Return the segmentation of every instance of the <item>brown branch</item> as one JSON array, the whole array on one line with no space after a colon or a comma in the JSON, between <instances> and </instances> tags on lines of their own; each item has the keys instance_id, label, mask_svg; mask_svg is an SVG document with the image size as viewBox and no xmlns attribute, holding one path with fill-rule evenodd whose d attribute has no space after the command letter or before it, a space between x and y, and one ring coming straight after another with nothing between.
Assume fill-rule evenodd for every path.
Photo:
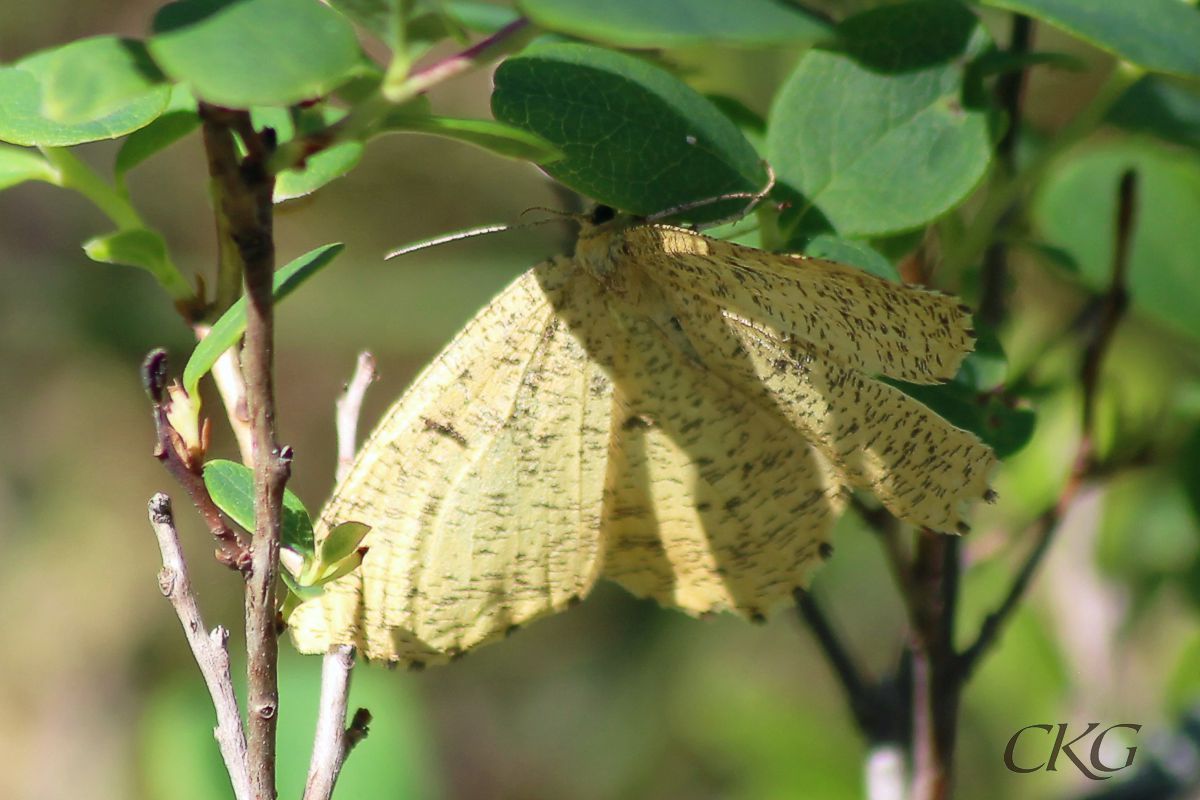
<instances>
[{"instance_id":1,"label":"brown branch","mask_svg":"<svg viewBox=\"0 0 1200 800\"><path fill-rule=\"evenodd\" d=\"M164 565L159 574L159 585L163 594L171 603L182 625L190 647L206 684L216 712L217 725L214 731L237 800L252 800L254 796L251 790L247 761L247 747L237 701L232 682L227 644L228 632L220 626L209 632L204 624L192 586L173 518L170 497L158 492L149 501L149 518L157 538Z\"/></svg>"},{"instance_id":2,"label":"brown branch","mask_svg":"<svg viewBox=\"0 0 1200 800\"><path fill-rule=\"evenodd\" d=\"M1016 172L1016 151L1021 123L1022 103L1028 70L1022 68L1004 74L996 81L995 92L998 105L1005 110L1008 120L1008 127L997 146L996 157L1005 180L1009 180ZM985 250L981 272L981 293L978 314L980 321L993 327L1001 323L1005 315L1005 299L1008 277L1008 244L1004 241L995 241ZM1008 52L1018 56L1028 52L1032 43L1033 21L1023 14L1013 14ZM1014 208L1010 207L1003 212L999 227L1006 227L1014 214Z\"/></svg>"},{"instance_id":3,"label":"brown branch","mask_svg":"<svg viewBox=\"0 0 1200 800\"><path fill-rule=\"evenodd\" d=\"M202 463L190 451L180 434L172 425L168 415L170 404L166 382L167 368L167 356L165 350L157 349L147 355L142 364L143 385L151 399L156 432L155 456L186 492L199 512L217 543L216 559L226 566L246 573L250 564L250 552L243 534L226 524L224 517L212 499L203 480Z\"/></svg>"},{"instance_id":4,"label":"brown branch","mask_svg":"<svg viewBox=\"0 0 1200 800\"><path fill-rule=\"evenodd\" d=\"M367 387L377 378L375 360L371 353L363 351L358 357L354 373L344 392L336 402L336 422L338 457L336 476L338 483L344 478L354 460L357 450L357 428L362 404Z\"/></svg>"},{"instance_id":5,"label":"brown branch","mask_svg":"<svg viewBox=\"0 0 1200 800\"><path fill-rule=\"evenodd\" d=\"M219 233L235 246L221 245L222 258L236 260L247 294L247 322L242 360L252 439L256 522L252 543L251 571L246 588L246 627L248 666L248 752L251 778L256 798L270 800L276 797L275 775L278 698L277 664L278 658L276 585L283 490L290 471L291 450L276 445L272 367L273 345L273 306L272 283L274 268L273 215L272 197L274 182L264 163L275 145L270 131L254 132L247 112L227 110L200 104L204 138L215 197ZM234 135L236 131L248 155L239 157Z\"/></svg>"},{"instance_id":6,"label":"brown branch","mask_svg":"<svg viewBox=\"0 0 1200 800\"><path fill-rule=\"evenodd\" d=\"M1094 456L1094 412L1101 369L1118 326L1128 305L1127 279L1129 250L1135 223L1137 196L1136 174L1130 169L1123 174L1120 184L1112 275L1095 328L1085 347L1080 373L1082 391L1081 436L1070 475L1054 505L1043 512L1032 526L1035 539L1033 548L1019 569L1011 586L997 609L986 617L975 640L959 657L959 670L964 680L972 674L983 654L995 643L1007 621L1019 605L1048 549L1060 523L1083 484L1105 471L1105 466L1096 463Z\"/></svg>"},{"instance_id":7,"label":"brown branch","mask_svg":"<svg viewBox=\"0 0 1200 800\"><path fill-rule=\"evenodd\" d=\"M321 698L312 756L303 800L329 800L343 765L352 748L367 735L371 716L365 708L358 709L349 727L344 727L349 695L350 679L354 663L354 648L348 645L341 645L325 656L322 671Z\"/></svg>"}]
</instances>

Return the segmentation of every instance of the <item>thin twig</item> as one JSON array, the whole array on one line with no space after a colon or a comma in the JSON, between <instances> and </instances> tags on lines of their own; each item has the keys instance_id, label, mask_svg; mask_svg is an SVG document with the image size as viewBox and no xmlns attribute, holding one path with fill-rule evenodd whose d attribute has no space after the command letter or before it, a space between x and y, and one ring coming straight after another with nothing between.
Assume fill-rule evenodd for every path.
<instances>
[{"instance_id":1,"label":"thin twig","mask_svg":"<svg viewBox=\"0 0 1200 800\"><path fill-rule=\"evenodd\" d=\"M204 623L191 585L188 571L173 518L170 497L160 492L151 498L148 506L150 522L156 535L162 556L163 566L159 574L159 583L162 593L171 603L182 625L190 647L208 688L217 715L217 725L214 732L237 800L253 800L247 763L247 747L238 705L232 682L227 644L229 631L220 626L209 632Z\"/></svg>"},{"instance_id":2,"label":"thin twig","mask_svg":"<svg viewBox=\"0 0 1200 800\"><path fill-rule=\"evenodd\" d=\"M387 97L393 103L400 103L408 100L444 81L470 71L519 45L533 35L534 30L528 19L520 18L510 23L494 34L458 53L413 73L398 86L386 91Z\"/></svg>"},{"instance_id":3,"label":"thin twig","mask_svg":"<svg viewBox=\"0 0 1200 800\"><path fill-rule=\"evenodd\" d=\"M142 365L143 384L151 399L156 431L155 457L162 462L169 472L186 492L201 515L217 543L216 560L231 568L246 572L250 564L250 551L243 534L226 524L224 517L212 499L204 482L201 464L189 454L187 446L168 418L167 359L165 351L157 348L147 356Z\"/></svg>"},{"instance_id":4,"label":"thin twig","mask_svg":"<svg viewBox=\"0 0 1200 800\"><path fill-rule=\"evenodd\" d=\"M344 727L349 695L350 679L355 660L354 647L342 644L324 657L322 673L321 700L311 761L303 800L329 800L343 765L351 749L367 735L371 717L367 709L358 709L349 728Z\"/></svg>"},{"instance_id":5,"label":"thin twig","mask_svg":"<svg viewBox=\"0 0 1200 800\"><path fill-rule=\"evenodd\" d=\"M344 644L325 654L322 671L322 683L318 719L304 800L329 800L344 762L351 749L367 735L371 714L364 708L358 709L349 727L345 727L351 674L354 664L354 649ZM337 446L339 457L337 480L341 481L351 465L356 451L358 420L366 390L376 377L374 357L368 352L361 352L358 357L354 373L344 392L336 402L336 416Z\"/></svg>"},{"instance_id":6,"label":"thin twig","mask_svg":"<svg viewBox=\"0 0 1200 800\"><path fill-rule=\"evenodd\" d=\"M248 468L253 462L252 440L246 396L246 389L241 366L236 348L230 348L223 353L212 367L211 373L225 409L227 418L238 445L241 460ZM208 334L210 327L206 325L195 325L194 330L197 340L201 340Z\"/></svg>"},{"instance_id":7,"label":"thin twig","mask_svg":"<svg viewBox=\"0 0 1200 800\"><path fill-rule=\"evenodd\" d=\"M984 653L994 644L1007 621L1019 605L1050 545L1058 526L1083 484L1103 471L1103 466L1096 463L1093 452L1094 434L1094 412L1101 369L1117 328L1128 305L1127 275L1130 246L1135 223L1137 200L1137 183L1134 171L1127 171L1122 177L1119 188L1112 276L1095 329L1086 345L1080 375L1082 390L1081 438L1069 477L1054 505L1043 512L1033 524L1034 546L1019 569L1011 586L997 609L986 617L975 640L959 657L959 671L964 679L972 673Z\"/></svg>"},{"instance_id":8,"label":"thin twig","mask_svg":"<svg viewBox=\"0 0 1200 800\"><path fill-rule=\"evenodd\" d=\"M367 388L376 378L376 363L372 354L364 351L358 357L354 373L344 392L336 402L336 422L338 457L336 476L338 483L342 480L352 464L357 451L357 428L362 404Z\"/></svg>"},{"instance_id":9,"label":"thin twig","mask_svg":"<svg viewBox=\"0 0 1200 800\"><path fill-rule=\"evenodd\" d=\"M275 778L278 699L277 663L278 659L276 585L283 490L290 471L291 450L277 447L275 432L272 365L273 347L273 306L272 283L274 267L273 215L272 197L274 181L264 164L274 145L269 130L261 136L251 127L248 112L232 111L201 104L204 138L216 199L216 213L224 222L217 227L236 247L220 249L223 257L237 258L247 294L247 321L242 361L251 429L254 471L255 517L251 569L246 589L246 621L248 688L248 755L253 789L258 800L273 800L276 796ZM248 154L243 160L238 156L233 131L237 132Z\"/></svg>"}]
</instances>

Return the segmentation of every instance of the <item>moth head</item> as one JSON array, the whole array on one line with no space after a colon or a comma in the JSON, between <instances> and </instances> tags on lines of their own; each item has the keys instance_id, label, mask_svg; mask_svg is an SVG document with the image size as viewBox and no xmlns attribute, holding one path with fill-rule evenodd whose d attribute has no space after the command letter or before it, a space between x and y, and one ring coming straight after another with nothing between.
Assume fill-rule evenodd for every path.
<instances>
[{"instance_id":1,"label":"moth head","mask_svg":"<svg viewBox=\"0 0 1200 800\"><path fill-rule=\"evenodd\" d=\"M642 218L620 213L610 206L598 205L588 212L575 217L579 230L574 257L576 262L581 265L610 290L620 294L624 294L626 281L622 271L622 265L625 260L625 241L623 231L642 222Z\"/></svg>"}]
</instances>

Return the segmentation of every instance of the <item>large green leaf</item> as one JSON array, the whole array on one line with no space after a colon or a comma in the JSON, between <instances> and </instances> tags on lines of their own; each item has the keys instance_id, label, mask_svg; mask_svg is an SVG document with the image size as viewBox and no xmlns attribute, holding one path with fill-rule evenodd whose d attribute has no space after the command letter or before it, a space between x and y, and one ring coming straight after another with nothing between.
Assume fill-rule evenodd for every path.
<instances>
[{"instance_id":1,"label":"large green leaf","mask_svg":"<svg viewBox=\"0 0 1200 800\"><path fill-rule=\"evenodd\" d=\"M102 36L82 40L31 55L10 66L0 68L0 139L21 145L70 146L86 142L119 137L144 126L160 115L167 106L170 91L140 42L113 36Z\"/></svg>"},{"instance_id":2,"label":"large green leaf","mask_svg":"<svg viewBox=\"0 0 1200 800\"><path fill-rule=\"evenodd\" d=\"M1078 278L1095 291L1104 291L1111 281L1118 188L1122 173L1133 168L1138 176L1136 227L1131 245L1128 280L1134 310L1193 337L1200 338L1200 288L1196 258L1200 245L1200 156L1165 147L1147 139L1109 143L1088 149L1061 160L1040 189L1033 206L1033 220L1043 240L1066 251L1079 266Z\"/></svg>"},{"instance_id":3,"label":"large green leaf","mask_svg":"<svg viewBox=\"0 0 1200 800\"><path fill-rule=\"evenodd\" d=\"M1200 78L1200 10L1182 0L983 0L987 5L1029 15L1066 30L1122 58L1151 70Z\"/></svg>"},{"instance_id":4,"label":"large green leaf","mask_svg":"<svg viewBox=\"0 0 1200 800\"><path fill-rule=\"evenodd\" d=\"M836 48L808 50L780 91L771 111L767 141L769 158L781 182L801 195L791 219L818 211L843 236L875 236L922 226L960 202L985 174L991 155L988 112L963 95L968 62L989 47L988 37L976 18L958 3L920 0L866 12L839 25Z\"/></svg>"},{"instance_id":5,"label":"large green leaf","mask_svg":"<svg viewBox=\"0 0 1200 800\"><path fill-rule=\"evenodd\" d=\"M497 119L536 133L563 152L564 158L545 167L548 173L571 188L598 201L632 213L650 214L688 202L759 189L766 179L756 152L736 126L706 99L663 70L631 56L586 45L552 44L534 47L504 62L496 71L492 107ZM731 203L713 203L689 215L699 221L720 217L731 211Z\"/></svg>"},{"instance_id":6,"label":"large green leaf","mask_svg":"<svg viewBox=\"0 0 1200 800\"><path fill-rule=\"evenodd\" d=\"M21 148L4 145L0 145L0 190L30 180L40 180L53 183L57 180L58 172L38 152Z\"/></svg>"},{"instance_id":7,"label":"large green leaf","mask_svg":"<svg viewBox=\"0 0 1200 800\"><path fill-rule=\"evenodd\" d=\"M150 52L164 72L176 80L187 83L198 98L219 105L236 108L293 104L325 95L360 70L361 56L354 30L343 16L316 0L183 0L161 8L154 20L155 35L148 41Z\"/></svg>"},{"instance_id":8,"label":"large green leaf","mask_svg":"<svg viewBox=\"0 0 1200 800\"><path fill-rule=\"evenodd\" d=\"M246 327L246 300L244 296L231 306L212 327L208 335L198 343L185 367L183 375L183 387L192 398L197 397L199 381L212 367L223 353L237 343ZM329 244L315 249L290 262L275 273L273 281L273 296L278 303L308 278L330 263L343 248L343 244Z\"/></svg>"},{"instance_id":9,"label":"large green leaf","mask_svg":"<svg viewBox=\"0 0 1200 800\"><path fill-rule=\"evenodd\" d=\"M717 43L750 46L808 43L827 35L828 26L789 3L772 0L739 0L735 3L728 0L608 0L598 3L593 0L519 0L518 5L536 24L549 30L624 47L674 47Z\"/></svg>"}]
</instances>

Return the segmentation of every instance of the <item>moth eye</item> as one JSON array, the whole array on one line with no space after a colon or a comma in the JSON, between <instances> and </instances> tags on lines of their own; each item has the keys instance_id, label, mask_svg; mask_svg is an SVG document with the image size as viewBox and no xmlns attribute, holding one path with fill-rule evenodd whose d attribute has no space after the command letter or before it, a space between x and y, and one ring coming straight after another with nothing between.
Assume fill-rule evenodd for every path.
<instances>
[{"instance_id":1,"label":"moth eye","mask_svg":"<svg viewBox=\"0 0 1200 800\"><path fill-rule=\"evenodd\" d=\"M598 205L592 212L590 222L595 225L603 224L612 221L616 216L616 211L611 207L604 205Z\"/></svg>"}]
</instances>

